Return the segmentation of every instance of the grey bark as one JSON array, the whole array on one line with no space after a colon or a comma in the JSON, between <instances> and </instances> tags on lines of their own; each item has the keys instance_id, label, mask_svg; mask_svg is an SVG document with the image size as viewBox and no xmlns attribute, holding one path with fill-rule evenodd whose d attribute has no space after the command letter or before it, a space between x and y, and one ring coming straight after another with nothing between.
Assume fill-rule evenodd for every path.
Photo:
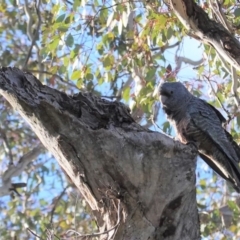
<instances>
[{"instance_id":1,"label":"grey bark","mask_svg":"<svg viewBox=\"0 0 240 240\"><path fill-rule=\"evenodd\" d=\"M97 220L100 232L111 229L113 230L100 235L98 239L135 239L144 240L148 239L191 240L200 239L198 214L196 202L195 179L196 150L173 140L166 135L144 129L133 121L126 106L118 102L109 102L88 93L69 96L64 93L43 85L32 75L14 68L1 68L0 73L0 92L31 126L43 144L55 157L58 162L88 202Z\"/></svg>"}]
</instances>

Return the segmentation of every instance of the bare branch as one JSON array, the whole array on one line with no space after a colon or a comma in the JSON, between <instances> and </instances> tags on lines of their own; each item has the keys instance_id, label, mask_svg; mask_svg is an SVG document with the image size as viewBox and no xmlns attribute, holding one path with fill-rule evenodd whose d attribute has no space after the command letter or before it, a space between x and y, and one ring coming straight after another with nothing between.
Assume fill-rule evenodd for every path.
<instances>
[{"instance_id":1,"label":"bare branch","mask_svg":"<svg viewBox=\"0 0 240 240\"><path fill-rule=\"evenodd\" d=\"M161 47L157 47L149 49L152 51L156 51L159 50L161 51L157 54L163 53L166 49L170 49L175 47L179 45L180 43L180 41L179 41L171 45L168 44L168 43L165 45Z\"/></svg>"},{"instance_id":2,"label":"bare branch","mask_svg":"<svg viewBox=\"0 0 240 240\"><path fill-rule=\"evenodd\" d=\"M194 66L198 66L204 62L205 60L205 58L204 57L200 59L195 61L185 57L182 57L175 55L175 59L176 65L175 70L172 72L176 75L179 71L181 69L182 63L190 64L190 65Z\"/></svg>"},{"instance_id":3,"label":"bare branch","mask_svg":"<svg viewBox=\"0 0 240 240\"><path fill-rule=\"evenodd\" d=\"M38 155L42 152L44 148L42 145L43 144L40 144L37 146L29 152L21 157L19 161L16 165L12 165L8 167L8 168L2 175L2 185L0 188L0 197L7 195L9 195L11 189L16 188L16 182L15 185L11 183L11 178L14 177L19 176L24 170L29 163L37 158Z\"/></svg>"}]
</instances>

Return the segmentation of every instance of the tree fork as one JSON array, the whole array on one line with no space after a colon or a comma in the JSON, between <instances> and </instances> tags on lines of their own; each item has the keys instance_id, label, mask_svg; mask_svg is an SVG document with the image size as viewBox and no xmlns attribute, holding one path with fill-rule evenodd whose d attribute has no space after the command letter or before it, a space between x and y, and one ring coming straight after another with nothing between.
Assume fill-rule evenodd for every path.
<instances>
[{"instance_id":1,"label":"tree fork","mask_svg":"<svg viewBox=\"0 0 240 240\"><path fill-rule=\"evenodd\" d=\"M163 134L148 130L135 123L130 114L128 108L119 102L111 102L95 96L90 93L80 93L70 96L64 93L41 84L31 73L23 72L16 68L0 68L0 92L30 125L45 147L50 151L90 205L98 224L100 233L100 239L138 239L142 240L151 239L191 240L200 239L198 214L197 210L195 184L195 168L197 151L192 147L184 145Z\"/></svg>"}]
</instances>

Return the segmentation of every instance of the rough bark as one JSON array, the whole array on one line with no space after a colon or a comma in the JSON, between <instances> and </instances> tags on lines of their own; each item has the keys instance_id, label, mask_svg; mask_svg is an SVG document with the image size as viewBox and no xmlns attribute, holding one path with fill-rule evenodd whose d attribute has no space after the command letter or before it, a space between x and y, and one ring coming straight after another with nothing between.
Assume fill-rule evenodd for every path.
<instances>
[{"instance_id":1,"label":"rough bark","mask_svg":"<svg viewBox=\"0 0 240 240\"><path fill-rule=\"evenodd\" d=\"M191 240L200 239L195 187L195 170L196 150L192 147L183 145L165 135L145 129L135 123L126 107L118 102L110 102L99 98L89 93L84 94L80 93L70 97L64 93L43 85L30 73L25 73L15 68L1 68L0 73L0 92L31 126L34 131L47 149L51 152L88 202L97 220L100 232L108 230L105 234L101 234L99 239L135 239L144 240L148 239Z\"/></svg>"},{"instance_id":2,"label":"rough bark","mask_svg":"<svg viewBox=\"0 0 240 240\"><path fill-rule=\"evenodd\" d=\"M210 45L214 47L225 60L237 69L240 70L240 44L238 40L221 24L209 18L206 12L192 0L170 0L170 1L175 13L179 19L184 25L187 29L191 30L199 37L201 41Z\"/></svg>"}]
</instances>

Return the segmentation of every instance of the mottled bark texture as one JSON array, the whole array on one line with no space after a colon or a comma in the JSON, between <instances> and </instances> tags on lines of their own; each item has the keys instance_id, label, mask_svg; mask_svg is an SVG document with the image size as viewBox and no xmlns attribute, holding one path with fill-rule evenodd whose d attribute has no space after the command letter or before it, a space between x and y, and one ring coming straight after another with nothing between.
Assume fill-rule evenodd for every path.
<instances>
[{"instance_id":1,"label":"mottled bark texture","mask_svg":"<svg viewBox=\"0 0 240 240\"><path fill-rule=\"evenodd\" d=\"M240 44L238 40L225 28L219 23L209 18L206 12L192 0L169 0L179 20L183 23L186 28L194 32L202 42L206 43L214 47L224 59L225 59L233 66L240 71Z\"/></svg>"},{"instance_id":2,"label":"mottled bark texture","mask_svg":"<svg viewBox=\"0 0 240 240\"><path fill-rule=\"evenodd\" d=\"M25 73L15 68L1 68L0 73L0 92L31 126L44 145L54 156L88 202L97 220L100 232L111 229L119 222L116 228L104 234L100 235L100 239L107 239L148 240L152 239L191 240L200 239L199 232L199 224L196 201L195 184L195 165L196 149L183 145L165 135L147 130L136 124L129 114L129 110L122 104L118 102L110 102L99 98L89 93L80 93L72 97L43 85L30 73Z\"/></svg>"}]
</instances>

